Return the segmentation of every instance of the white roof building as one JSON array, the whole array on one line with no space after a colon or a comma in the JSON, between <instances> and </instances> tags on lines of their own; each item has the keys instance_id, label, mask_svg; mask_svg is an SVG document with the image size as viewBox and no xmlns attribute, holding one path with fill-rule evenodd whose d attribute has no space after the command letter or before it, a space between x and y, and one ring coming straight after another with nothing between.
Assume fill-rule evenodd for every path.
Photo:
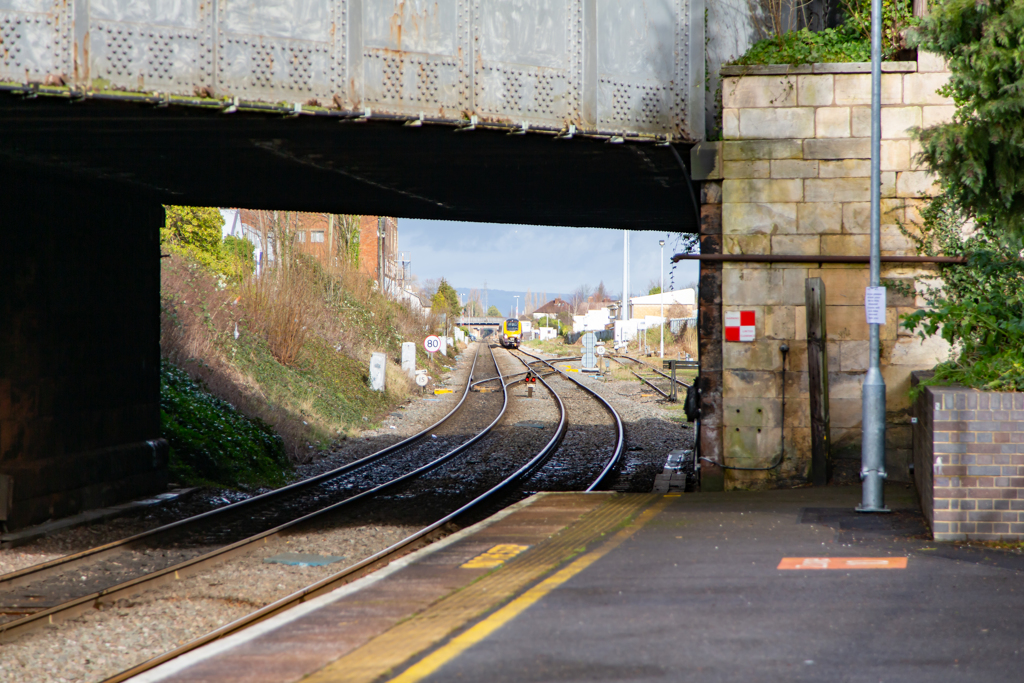
<instances>
[{"instance_id":1,"label":"white roof building","mask_svg":"<svg viewBox=\"0 0 1024 683\"><path fill-rule=\"evenodd\" d=\"M691 288L686 289L670 291L658 294L635 297L630 298L630 305L635 306L639 305L646 306L660 306L663 302L666 307L673 305L688 305L693 306L695 303L695 290Z\"/></svg>"}]
</instances>

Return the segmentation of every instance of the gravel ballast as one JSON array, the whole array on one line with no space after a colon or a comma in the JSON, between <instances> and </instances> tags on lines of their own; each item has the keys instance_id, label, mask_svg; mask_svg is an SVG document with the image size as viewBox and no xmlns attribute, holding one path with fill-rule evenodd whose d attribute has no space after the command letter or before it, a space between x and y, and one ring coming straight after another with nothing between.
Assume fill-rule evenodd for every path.
<instances>
[{"instance_id":1,"label":"gravel ballast","mask_svg":"<svg viewBox=\"0 0 1024 683\"><path fill-rule=\"evenodd\" d=\"M90 612L71 621L31 633L11 643L0 644L0 667L5 681L97 681L193 639L340 570L395 543L451 509L454 501L485 489L521 465L551 439L558 421L557 404L539 382L530 400L522 383L509 387L509 406L494 432L459 458L433 472L429 477L344 516L322 520L275 543L133 599ZM609 487L622 491L649 492L670 450L692 447L692 430L668 419L679 414L650 399L637 381L605 380L572 374L607 399L623 418L627 441L623 462ZM569 381L553 375L548 381L561 394L570 418L565 440L544 467L534 473L513 497L501 500L503 506L537 491L585 488L606 463L614 442L612 421L606 410ZM386 417L379 426L341 444L309 464L296 468L299 478L312 476L358 459L412 435L436 422L457 404L473 358L470 347L445 381L453 394L419 397ZM238 493L202 491L165 509L65 531L17 549L0 551L0 571L5 572L123 537L165 522L177 512L228 502ZM287 552L344 557L343 561L315 568L265 563L268 557ZM506 352L495 349L496 362L505 375L521 371L523 366ZM499 400L500 392L477 395L478 399ZM477 379L487 376L478 364Z\"/></svg>"}]
</instances>

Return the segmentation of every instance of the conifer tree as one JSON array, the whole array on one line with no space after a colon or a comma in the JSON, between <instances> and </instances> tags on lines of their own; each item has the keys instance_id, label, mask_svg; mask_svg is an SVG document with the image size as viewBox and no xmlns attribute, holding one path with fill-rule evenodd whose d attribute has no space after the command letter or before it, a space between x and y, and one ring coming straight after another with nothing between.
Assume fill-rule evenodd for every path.
<instances>
[{"instance_id":1,"label":"conifer tree","mask_svg":"<svg viewBox=\"0 0 1024 683\"><path fill-rule=\"evenodd\" d=\"M951 76L949 83L940 92L955 99L956 112L952 122L918 132L923 151L921 157L940 178L944 190L969 217L987 221L1011 242L1020 246L1024 237L1024 0L947 0L933 6L917 32L919 48L941 55L948 60Z\"/></svg>"}]
</instances>

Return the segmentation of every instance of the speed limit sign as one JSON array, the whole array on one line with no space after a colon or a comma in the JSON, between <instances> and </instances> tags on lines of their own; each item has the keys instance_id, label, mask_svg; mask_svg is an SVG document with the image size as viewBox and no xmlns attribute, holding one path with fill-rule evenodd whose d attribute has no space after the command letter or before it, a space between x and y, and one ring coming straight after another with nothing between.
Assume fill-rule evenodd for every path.
<instances>
[{"instance_id":1,"label":"speed limit sign","mask_svg":"<svg viewBox=\"0 0 1024 683\"><path fill-rule=\"evenodd\" d=\"M427 337L424 341L424 347L427 352L432 354L439 351L441 342L439 337L435 335L432 335Z\"/></svg>"}]
</instances>

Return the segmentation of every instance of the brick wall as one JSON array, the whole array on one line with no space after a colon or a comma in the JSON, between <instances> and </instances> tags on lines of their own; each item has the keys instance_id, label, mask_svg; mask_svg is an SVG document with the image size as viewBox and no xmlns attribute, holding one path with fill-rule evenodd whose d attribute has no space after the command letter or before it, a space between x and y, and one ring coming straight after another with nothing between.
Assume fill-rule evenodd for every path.
<instances>
[{"instance_id":1,"label":"brick wall","mask_svg":"<svg viewBox=\"0 0 1024 683\"><path fill-rule=\"evenodd\" d=\"M1024 393L985 392L955 387L925 387L914 406L918 421L914 429L914 449L915 477L924 512L930 522L935 540L1024 540Z\"/></svg>"},{"instance_id":2,"label":"brick wall","mask_svg":"<svg viewBox=\"0 0 1024 683\"><path fill-rule=\"evenodd\" d=\"M717 175L722 179L722 254L869 255L871 78L868 64L818 64L801 66L731 67L723 71L724 142L718 146ZM776 461L785 429L784 465L770 472L726 471L726 488L761 487L776 479L787 483L805 480L811 452L806 345L805 279L818 276L825 282L832 448L839 475L854 479L859 469L861 430L861 388L870 350L862 296L870 278L866 264L727 262L721 268L721 314L753 309L757 320L755 342L721 342L722 401L721 448L724 465L761 468ZM918 61L884 64L882 124L882 255L915 255L914 242L900 231L899 223L912 231L920 224L919 208L936 189L931 176L912 159L917 150L910 128L949 120L953 104L935 92L949 77L941 61L923 53ZM882 264L883 285L904 284L912 289L906 296L889 287L887 323L881 331L882 372L887 386L887 454L890 480L908 480L912 438L908 392L911 371L930 368L949 351L942 339L920 340L898 326L899 316L925 304L913 283L935 279L937 268ZM782 403L782 356L779 346L789 344L784 409Z\"/></svg>"}]
</instances>

